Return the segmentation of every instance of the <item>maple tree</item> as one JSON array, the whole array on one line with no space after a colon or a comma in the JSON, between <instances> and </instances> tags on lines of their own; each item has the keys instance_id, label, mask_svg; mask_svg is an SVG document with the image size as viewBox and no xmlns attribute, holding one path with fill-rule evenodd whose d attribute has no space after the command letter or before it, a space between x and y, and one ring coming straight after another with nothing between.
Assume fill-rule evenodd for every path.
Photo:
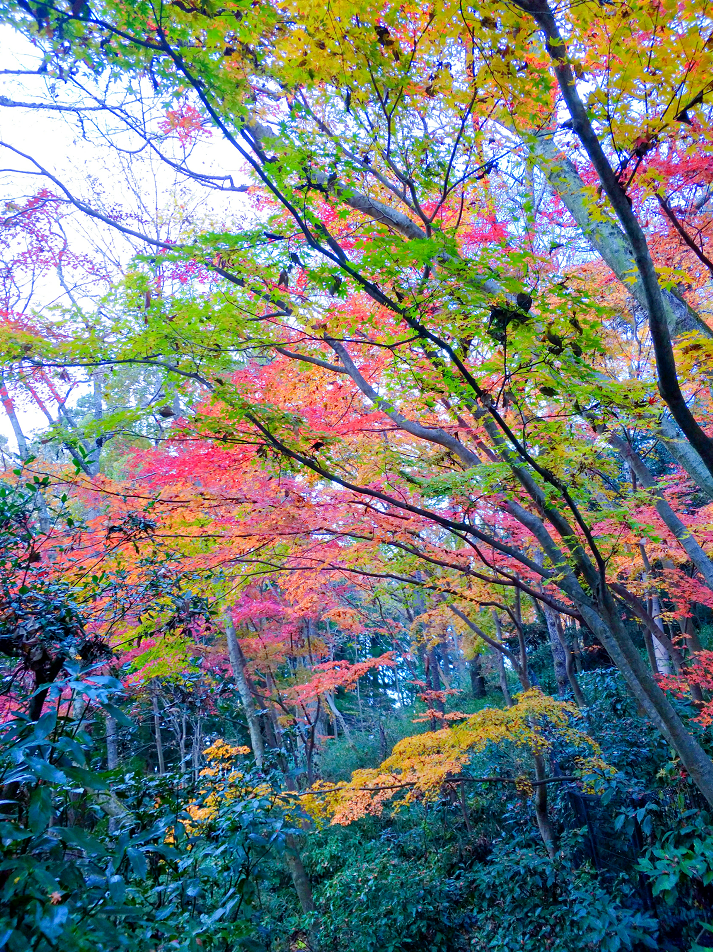
<instances>
[{"instance_id":1,"label":"maple tree","mask_svg":"<svg viewBox=\"0 0 713 952\"><path fill-rule=\"evenodd\" d=\"M706 627L713 609L710 276L711 67L713 26L706 3L633 2L553 8L545 0L427 5L212 3L0 3L3 21L31 42L37 69L10 71L17 89L0 107L74 117L88 141L108 142L114 168L126 173L125 154L145 154L173 183L166 213L147 215L139 181L110 203L92 180L59 175L49 159L8 138L0 144L20 176L39 177L41 189L5 204L1 400L17 444L18 471L5 473L9 488L36 474L39 482L20 522L10 517L6 569L24 576L5 585L3 652L35 674L30 690L10 692L9 715L24 703L37 720L77 645L18 634L17 618L47 588L73 594L72 618L123 683L149 744L144 764L198 783L204 743L226 735L226 711L240 710L241 735L272 788L308 793L315 811L358 820L407 788L406 805L459 795L466 825L463 769L487 749L496 763L505 737L529 748L534 780L518 779L551 860L559 848L547 799L553 745L541 722L568 747L598 743L571 732L567 720L597 704L587 667L613 664L704 800L713 806L713 768L706 731L710 686ZM313 787L339 736L355 758L368 732L379 737L379 759L337 788ZM131 261L78 252L77 221L131 244ZM461 711L467 664L477 700L484 664L499 681L504 708ZM284 854L304 913L312 917L316 906L294 833ZM23 434L18 406L29 399L51 425L38 447ZM32 305L36 283L62 286L60 310ZM408 710L410 735L391 746L384 724ZM118 767L117 724L106 718L108 766ZM61 530L51 524L58 498L75 513ZM553 693L538 691L544 653Z\"/></svg>"}]
</instances>

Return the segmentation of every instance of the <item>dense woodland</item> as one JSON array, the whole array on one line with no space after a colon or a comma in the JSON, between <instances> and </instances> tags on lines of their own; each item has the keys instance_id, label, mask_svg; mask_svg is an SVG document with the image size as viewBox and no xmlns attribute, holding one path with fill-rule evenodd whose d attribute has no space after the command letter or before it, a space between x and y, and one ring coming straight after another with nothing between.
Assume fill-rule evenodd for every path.
<instances>
[{"instance_id":1,"label":"dense woodland","mask_svg":"<svg viewBox=\"0 0 713 952\"><path fill-rule=\"evenodd\" d=\"M364 0L1 0L0 330L2 427L0 502L0 952L295 952L574 952L713 948L713 12L707 0L501 0L395 3Z\"/></svg>"}]
</instances>

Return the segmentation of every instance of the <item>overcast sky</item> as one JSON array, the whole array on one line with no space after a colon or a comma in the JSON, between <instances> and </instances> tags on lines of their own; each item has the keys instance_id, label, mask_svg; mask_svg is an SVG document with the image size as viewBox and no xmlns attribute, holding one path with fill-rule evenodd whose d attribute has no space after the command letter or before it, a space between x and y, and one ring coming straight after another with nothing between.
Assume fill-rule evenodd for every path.
<instances>
[{"instance_id":1,"label":"overcast sky","mask_svg":"<svg viewBox=\"0 0 713 952\"><path fill-rule=\"evenodd\" d=\"M79 197L89 198L93 191L103 191L103 204L131 205L136 212L143 202L146 208L171 209L179 199L191 213L184 216L198 226L203 222L245 216L245 206L238 195L228 195L202 190L192 182L177 180L173 172L145 152L132 159L125 154L120 160L108 142L101 144L101 136L110 129L103 120L82 126L75 114L5 106L1 99L31 103L50 101L47 83L43 77L19 77L1 74L3 70L36 70L42 59L31 43L7 27L0 27L0 141L30 155ZM124 266L140 246L124 239L112 229L76 212L67 226L74 252L94 253L103 251ZM4 148L0 152L0 198L4 201L30 196L45 185L55 192L57 188L41 176L22 174L34 170L31 164ZM214 174L232 174L236 182L246 181L236 154L217 133L204 138L191 150L190 167ZM63 292L56 278L49 277L35 290L30 309L41 309L62 300ZM46 425L45 417L28 400L17 407L26 436ZM61 102L81 103L81 94L66 84L58 84L53 93ZM8 437L12 448L17 447L8 420L0 408L0 433ZM128 149L137 145L125 136L111 139ZM137 193L132 196L127 185L127 169ZM85 96L84 105L92 101Z\"/></svg>"}]
</instances>

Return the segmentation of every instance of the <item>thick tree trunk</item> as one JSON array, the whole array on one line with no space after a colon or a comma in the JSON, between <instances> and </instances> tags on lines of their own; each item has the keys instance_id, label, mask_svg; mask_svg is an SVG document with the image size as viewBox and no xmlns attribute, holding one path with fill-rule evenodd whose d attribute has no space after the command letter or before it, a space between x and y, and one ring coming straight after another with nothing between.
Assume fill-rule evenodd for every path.
<instances>
[{"instance_id":1,"label":"thick tree trunk","mask_svg":"<svg viewBox=\"0 0 713 952\"><path fill-rule=\"evenodd\" d=\"M560 697L564 698L568 692L567 664L565 652L559 637L557 615L548 605L543 607L548 633L554 671Z\"/></svg>"},{"instance_id":2,"label":"thick tree trunk","mask_svg":"<svg viewBox=\"0 0 713 952\"><path fill-rule=\"evenodd\" d=\"M613 433L607 431L606 436L611 446L619 452L640 484L650 491L658 515L676 539L681 547L700 573L709 588L713 589L713 562L707 555L690 530L677 515L666 500L653 475L644 462L627 441Z\"/></svg>"},{"instance_id":3,"label":"thick tree trunk","mask_svg":"<svg viewBox=\"0 0 713 952\"><path fill-rule=\"evenodd\" d=\"M674 748L684 766L710 805L713 806L713 763L684 725L662 690L655 681L623 625L620 615L620 609L611 591L591 565L582 559L582 571L592 577L592 595L584 590L565 556L560 552L540 519L516 503L510 502L509 508L520 522L533 533L559 574L557 585L576 605L584 622L600 642L621 672L633 695L657 728Z\"/></svg>"},{"instance_id":4,"label":"thick tree trunk","mask_svg":"<svg viewBox=\"0 0 713 952\"><path fill-rule=\"evenodd\" d=\"M707 494L709 498L713 500L713 479L697 453L688 441L673 419L665 413L660 423L659 438L666 448L691 478L696 485Z\"/></svg>"},{"instance_id":5,"label":"thick tree trunk","mask_svg":"<svg viewBox=\"0 0 713 952\"><path fill-rule=\"evenodd\" d=\"M315 904L310 880L303 863L295 836L290 834L285 837L285 858L303 914L312 918L310 929L310 937L316 945L318 929L318 923L314 917L317 910Z\"/></svg>"},{"instance_id":6,"label":"thick tree trunk","mask_svg":"<svg viewBox=\"0 0 713 952\"><path fill-rule=\"evenodd\" d=\"M585 621L622 673L633 695L656 727L668 741L677 753L683 766L690 775L709 804L713 807L713 763L703 749L689 732L664 693L647 668L638 651L623 627L613 600L609 606L599 605L599 611L593 609L591 605L580 602L579 607Z\"/></svg>"},{"instance_id":7,"label":"thick tree trunk","mask_svg":"<svg viewBox=\"0 0 713 952\"><path fill-rule=\"evenodd\" d=\"M526 143L535 162L559 196L593 248L598 252L627 290L643 308L648 307L646 293L637 270L630 240L618 224L588 198L587 186L570 160L561 152L549 130L540 135L527 138ZM694 330L708 337L713 336L705 322L679 297L669 290L663 290L662 294L669 329L673 337ZM713 492L713 481L710 485Z\"/></svg>"}]
</instances>

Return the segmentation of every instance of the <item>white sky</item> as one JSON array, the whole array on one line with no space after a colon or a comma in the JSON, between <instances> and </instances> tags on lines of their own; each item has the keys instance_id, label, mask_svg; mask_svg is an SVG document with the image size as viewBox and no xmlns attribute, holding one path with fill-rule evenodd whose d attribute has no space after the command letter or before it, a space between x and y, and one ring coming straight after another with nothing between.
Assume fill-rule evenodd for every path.
<instances>
[{"instance_id":1,"label":"white sky","mask_svg":"<svg viewBox=\"0 0 713 952\"><path fill-rule=\"evenodd\" d=\"M42 77L21 77L1 75L2 70L35 70L42 59L31 43L7 27L0 27L0 140L33 157L62 182L78 197L89 197L93 189L100 189L105 204L134 205L144 204L143 217L174 206L176 195L176 176L158 160L150 162L146 155L120 160L109 144L99 145L100 132L109 128L101 118L99 129L92 129L88 123L86 137L75 114L2 106L2 98L24 102L48 101L47 81ZM110 228L76 212L69 225L73 250L86 253L107 252L122 267L140 246L129 242ZM196 224L205 219L216 221L244 219L246 208L239 195L202 190L192 182L179 182L179 196L193 212L192 216ZM197 144L190 155L190 168L213 174L231 174L236 184L246 181L237 153L215 132ZM18 170L30 170L32 166L6 149L0 149L0 201L29 196L45 185L55 192L57 187L40 176L18 174ZM36 289L30 309L40 309L62 298L63 292L56 278L51 277ZM37 408L28 403L18 405L18 413L26 436L46 426L46 419ZM12 450L17 446L5 412L0 408L0 433L8 437ZM56 96L73 103L80 101L69 85L57 84ZM124 172L127 168L135 180L136 195L131 195ZM125 133L118 141L125 147L136 146Z\"/></svg>"}]
</instances>

